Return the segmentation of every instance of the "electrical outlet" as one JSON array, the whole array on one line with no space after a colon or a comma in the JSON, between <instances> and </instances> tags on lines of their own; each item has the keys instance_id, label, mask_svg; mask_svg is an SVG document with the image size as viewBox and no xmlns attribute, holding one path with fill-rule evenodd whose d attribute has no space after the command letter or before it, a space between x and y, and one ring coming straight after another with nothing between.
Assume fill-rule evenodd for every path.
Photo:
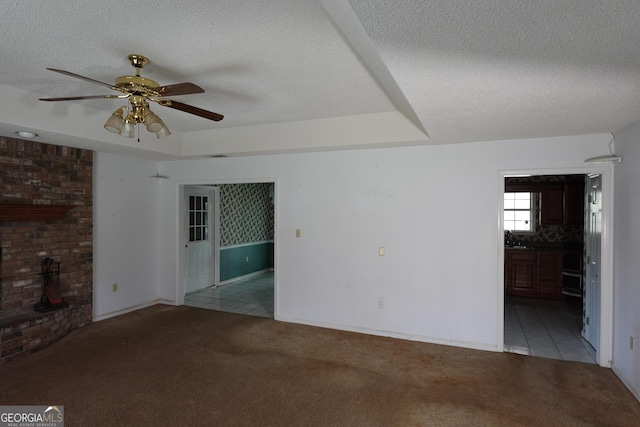
<instances>
[{"instance_id":1,"label":"electrical outlet","mask_svg":"<svg viewBox=\"0 0 640 427\"><path fill-rule=\"evenodd\" d=\"M112 286L112 290L113 292L117 292L118 290L118 285L117 283L113 283Z\"/></svg>"},{"instance_id":2,"label":"electrical outlet","mask_svg":"<svg viewBox=\"0 0 640 427\"><path fill-rule=\"evenodd\" d=\"M632 335L630 338L630 350L634 350L634 338Z\"/></svg>"},{"instance_id":3,"label":"electrical outlet","mask_svg":"<svg viewBox=\"0 0 640 427\"><path fill-rule=\"evenodd\" d=\"M383 298L379 298L378 301L378 309L384 309L384 300Z\"/></svg>"},{"instance_id":4,"label":"electrical outlet","mask_svg":"<svg viewBox=\"0 0 640 427\"><path fill-rule=\"evenodd\" d=\"M249 257L247 256L245 260L246 263L250 262L249 261Z\"/></svg>"}]
</instances>

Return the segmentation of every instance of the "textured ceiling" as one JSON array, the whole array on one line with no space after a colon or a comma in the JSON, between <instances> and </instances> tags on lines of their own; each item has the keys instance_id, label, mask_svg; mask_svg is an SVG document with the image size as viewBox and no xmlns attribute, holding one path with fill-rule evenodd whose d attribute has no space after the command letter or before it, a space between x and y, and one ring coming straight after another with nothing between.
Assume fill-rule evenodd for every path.
<instances>
[{"instance_id":1,"label":"textured ceiling","mask_svg":"<svg viewBox=\"0 0 640 427\"><path fill-rule=\"evenodd\" d=\"M613 132L640 118L640 2L567 0L510 1L472 0L465 1L303 0L191 0L168 2L161 0L115 1L67 0L63 2L2 1L3 24L0 28L0 96L0 135L11 135L20 128L36 131L41 141L154 158L227 154L231 155L401 145L428 144ZM206 93L175 98L180 101L226 115L222 122L214 122L156 105L151 107L175 134L160 141L143 130L140 142L110 134L101 125L123 101L97 100L48 104L36 100L40 97L107 94L110 89L47 71L46 67L59 68L109 83L117 76L133 73L126 57L129 53L144 54L151 61L141 74L165 85L187 81L203 86Z\"/></svg>"}]
</instances>

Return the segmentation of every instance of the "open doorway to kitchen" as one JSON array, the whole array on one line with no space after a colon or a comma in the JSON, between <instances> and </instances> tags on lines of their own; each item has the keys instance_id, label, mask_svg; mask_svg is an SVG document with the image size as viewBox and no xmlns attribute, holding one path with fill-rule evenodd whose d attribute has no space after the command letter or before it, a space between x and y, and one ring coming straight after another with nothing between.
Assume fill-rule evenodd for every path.
<instances>
[{"instance_id":1,"label":"open doorway to kitchen","mask_svg":"<svg viewBox=\"0 0 640 427\"><path fill-rule=\"evenodd\" d=\"M603 194L599 192L600 214L595 230L592 223L593 204L592 177L602 178L602 170L584 173L563 173L547 174L525 173L504 174L504 204L501 218L504 240L503 259L504 263L503 290L503 339L504 351L534 356L606 365L611 334L611 323L606 320L601 328L600 317L611 318L610 296L612 283L606 277L596 286L587 286L590 269L598 268L598 281L601 277L601 259L610 261L610 257L601 251L611 251L609 244L601 245L603 218ZM601 351L601 338L605 344ZM604 288L605 299L601 297Z\"/></svg>"},{"instance_id":2,"label":"open doorway to kitchen","mask_svg":"<svg viewBox=\"0 0 640 427\"><path fill-rule=\"evenodd\" d=\"M214 283L196 289L187 287L190 272L189 257L190 234L187 227L182 226L181 239L184 243L184 304L192 307L274 318L275 308L275 264L274 260L275 230L275 182L244 182L234 183L224 182L197 187L207 187L215 189L217 233L210 233L215 243L209 263L215 271ZM190 224L192 217L188 201L183 208L183 223ZM184 195L190 194L190 186L184 186Z\"/></svg>"}]
</instances>

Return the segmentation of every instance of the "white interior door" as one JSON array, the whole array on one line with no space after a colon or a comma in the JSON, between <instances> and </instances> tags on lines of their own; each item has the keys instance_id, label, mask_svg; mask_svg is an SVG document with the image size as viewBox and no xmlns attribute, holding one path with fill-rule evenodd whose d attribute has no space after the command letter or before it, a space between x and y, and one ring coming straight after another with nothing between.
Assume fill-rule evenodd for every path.
<instances>
[{"instance_id":1,"label":"white interior door","mask_svg":"<svg viewBox=\"0 0 640 427\"><path fill-rule=\"evenodd\" d=\"M602 179L601 175L590 174L587 178L586 185L587 203L585 227L585 271L583 309L583 328L582 335L598 352L599 348L601 292L601 250L602 228Z\"/></svg>"},{"instance_id":2,"label":"white interior door","mask_svg":"<svg viewBox=\"0 0 640 427\"><path fill-rule=\"evenodd\" d=\"M214 285L214 278L213 241L212 230L214 191L213 187L193 186L186 186L185 191L185 218L184 222L185 242L185 294Z\"/></svg>"}]
</instances>

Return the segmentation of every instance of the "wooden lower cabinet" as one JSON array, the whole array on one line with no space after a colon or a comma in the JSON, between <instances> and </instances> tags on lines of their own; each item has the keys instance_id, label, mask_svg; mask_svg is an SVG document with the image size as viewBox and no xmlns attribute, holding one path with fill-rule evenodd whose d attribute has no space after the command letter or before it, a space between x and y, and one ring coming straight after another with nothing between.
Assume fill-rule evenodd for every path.
<instances>
[{"instance_id":1,"label":"wooden lower cabinet","mask_svg":"<svg viewBox=\"0 0 640 427\"><path fill-rule=\"evenodd\" d=\"M536 280L537 258L537 254L532 252L525 253L513 253L511 259L511 291L520 295L528 295L533 296L536 292Z\"/></svg>"},{"instance_id":2,"label":"wooden lower cabinet","mask_svg":"<svg viewBox=\"0 0 640 427\"><path fill-rule=\"evenodd\" d=\"M537 268L538 272L538 284L537 295L545 297L562 297L561 289L562 285L563 254L540 252L538 255L538 264Z\"/></svg>"},{"instance_id":3,"label":"wooden lower cabinet","mask_svg":"<svg viewBox=\"0 0 640 427\"><path fill-rule=\"evenodd\" d=\"M505 250L505 290L507 294L511 295L552 298L564 298L561 292L563 256L562 252L547 252L531 250L524 251L516 250Z\"/></svg>"}]
</instances>

